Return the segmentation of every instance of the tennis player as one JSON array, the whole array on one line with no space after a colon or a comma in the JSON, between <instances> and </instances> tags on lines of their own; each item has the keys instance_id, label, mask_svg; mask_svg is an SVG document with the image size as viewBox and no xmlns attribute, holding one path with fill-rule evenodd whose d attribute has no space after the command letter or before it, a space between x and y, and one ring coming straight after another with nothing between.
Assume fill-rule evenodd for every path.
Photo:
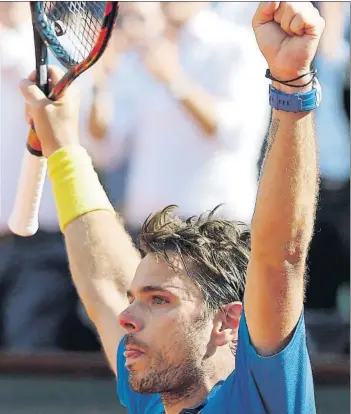
<instances>
[{"instance_id":1,"label":"tennis player","mask_svg":"<svg viewBox=\"0 0 351 414\"><path fill-rule=\"evenodd\" d=\"M229 413L313 414L316 410L310 361L307 350L303 312L306 255L313 230L318 184L316 142L312 112L320 104L320 87L310 66L324 28L324 21L311 3L266 2L260 4L253 19L253 26L259 47L266 59L269 69L267 76L273 80L269 91L273 114L270 130L270 141L261 177L251 232L242 224L220 220L211 214L185 221L173 215L171 207L150 216L143 225L141 242L146 256L141 260L113 209L97 178L88 155L78 142L78 101L73 87L57 102L50 102L33 83L33 77L22 82L21 87L49 164L49 173L53 186L61 228L65 238L73 279L91 320L95 323L111 366L117 377L117 390L121 402L132 414ZM54 83L61 76L52 68L51 75ZM248 81L247 92L255 100L255 93Z\"/></svg>"}]
</instances>

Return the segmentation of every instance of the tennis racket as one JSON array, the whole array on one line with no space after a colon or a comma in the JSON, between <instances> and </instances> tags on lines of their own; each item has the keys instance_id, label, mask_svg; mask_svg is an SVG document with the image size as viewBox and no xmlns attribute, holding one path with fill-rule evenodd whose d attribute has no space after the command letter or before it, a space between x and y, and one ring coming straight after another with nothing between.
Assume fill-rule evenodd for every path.
<instances>
[{"instance_id":1,"label":"tennis racket","mask_svg":"<svg viewBox=\"0 0 351 414\"><path fill-rule=\"evenodd\" d=\"M95 63L100 58L106 47L114 26L118 11L118 2L108 1L74 1L70 2L62 1L35 1L30 3L34 36L36 67L36 85L52 100L57 100L68 86L81 74ZM8 223L10 230L14 233L21 236L30 236L35 234L39 227L38 219L40 204L47 167L46 159L43 157L40 143L35 132L34 124L29 132L27 143L22 163L13 210ZM55 57L67 70L64 76L51 91L49 91L47 57L48 47Z\"/></svg>"}]
</instances>

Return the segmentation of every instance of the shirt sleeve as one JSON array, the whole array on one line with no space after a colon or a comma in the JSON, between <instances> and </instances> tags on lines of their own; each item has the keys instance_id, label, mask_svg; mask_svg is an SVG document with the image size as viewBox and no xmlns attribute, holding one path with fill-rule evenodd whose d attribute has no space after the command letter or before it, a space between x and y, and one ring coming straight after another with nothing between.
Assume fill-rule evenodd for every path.
<instances>
[{"instance_id":1,"label":"shirt sleeve","mask_svg":"<svg viewBox=\"0 0 351 414\"><path fill-rule=\"evenodd\" d=\"M246 407L247 412L277 414L316 414L312 371L306 343L306 335L304 317L303 312L289 343L282 351L272 356L264 357L258 355L250 340L245 314L243 314L240 324L238 346L236 358L236 375L237 389L245 390L240 397L244 399L243 403Z\"/></svg>"}]
</instances>

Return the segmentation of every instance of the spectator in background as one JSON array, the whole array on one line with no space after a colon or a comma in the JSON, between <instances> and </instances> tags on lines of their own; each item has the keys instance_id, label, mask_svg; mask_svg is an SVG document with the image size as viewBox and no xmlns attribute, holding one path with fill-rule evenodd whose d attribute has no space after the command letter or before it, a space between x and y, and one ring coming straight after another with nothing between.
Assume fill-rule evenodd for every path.
<instances>
[{"instance_id":1,"label":"spectator in background","mask_svg":"<svg viewBox=\"0 0 351 414\"><path fill-rule=\"evenodd\" d=\"M130 45L126 36L119 26L119 19L112 35L108 46L103 55L90 71L86 73L90 78L93 86L90 90L90 94L85 97L90 110L84 113L82 127L88 129L86 134L92 138L86 142L86 147L93 158L101 181L112 203L120 213L123 209L123 205L125 189L125 184L128 168L128 156L118 165L109 162L109 158L105 152L101 150L106 132L113 116L114 98L114 94L110 92L109 86L113 79L113 74L118 71L124 54ZM125 103L121 101L121 105L124 107Z\"/></svg>"},{"instance_id":2,"label":"spectator in background","mask_svg":"<svg viewBox=\"0 0 351 414\"><path fill-rule=\"evenodd\" d=\"M349 121L344 106L343 96L344 84L350 56L349 47L345 39L345 28L348 23L347 12L349 5L339 2L319 2L318 6L326 24L315 63L318 70L318 76L323 87L323 104L316 112L316 121L321 177L321 185L320 200L316 220L316 231L311 245L309 270L310 280L307 291L307 307L315 309L335 309L338 288L344 283L349 283L350 271L350 219L349 215L350 203L350 140Z\"/></svg>"},{"instance_id":3,"label":"spectator in background","mask_svg":"<svg viewBox=\"0 0 351 414\"><path fill-rule=\"evenodd\" d=\"M132 54L127 52L132 46L145 44L149 38L158 37L164 30L164 19L158 2L154 3L143 3L139 13L134 13L135 7L133 3L125 2L120 5L119 17L109 46L91 72L94 86L90 98L91 112L85 122L89 127L89 132L94 139L89 141L86 146L94 160L94 164L100 172L100 176L112 202L119 212L123 214L126 182L128 171L131 139L125 139L119 151L123 156L117 156L119 162L110 151L112 138L114 131L106 138L107 133L115 115L115 108L117 107L123 121L127 123L133 109L131 104L133 100L132 93L135 81L133 73L128 73L128 60ZM152 19L147 17L152 15Z\"/></svg>"},{"instance_id":4,"label":"spectator in background","mask_svg":"<svg viewBox=\"0 0 351 414\"><path fill-rule=\"evenodd\" d=\"M316 123L321 179L320 197L316 215L315 232L311 243L308 261L309 281L306 294L306 319L310 349L322 352L349 353L349 308L350 246L350 152L349 119L345 110L344 87L348 72L350 55L349 50L349 4L338 2L318 2L317 5L327 24L320 43L319 52L315 60L315 66L318 70L318 76L323 88L323 105L316 110Z\"/></svg>"},{"instance_id":5,"label":"spectator in background","mask_svg":"<svg viewBox=\"0 0 351 414\"><path fill-rule=\"evenodd\" d=\"M349 5L339 2L319 2L320 11L326 21L326 28L321 40L320 48L315 62L323 87L326 91L323 98L325 103L321 109L316 112L317 116L317 121L318 139L320 154L320 165L322 178L327 180L334 181L334 187L339 187L344 185L349 180L350 174L350 160L349 153L350 149L349 128L349 124L344 107L343 98L343 90L350 57L349 45L346 41L344 35L347 22L347 11Z\"/></svg>"},{"instance_id":6,"label":"spectator in background","mask_svg":"<svg viewBox=\"0 0 351 414\"><path fill-rule=\"evenodd\" d=\"M116 156L115 150L114 131L108 131L115 115L115 108L118 108L122 122L128 122L133 109L133 88L136 87L134 73L129 73L129 61L134 58L134 53L130 53L130 49L134 47L142 47L152 38L157 38L164 30L164 18L158 2L149 2L143 3L139 13L135 13L137 6L129 2L125 2L120 5L119 17L109 46L91 72L93 76L93 92L89 98L91 110L84 124L89 125L89 133L94 139L89 141L86 146L98 170L103 172L100 176L114 206L123 216L124 206L126 181L128 170L132 139L129 137L123 140Z\"/></svg>"},{"instance_id":7,"label":"spectator in background","mask_svg":"<svg viewBox=\"0 0 351 414\"><path fill-rule=\"evenodd\" d=\"M252 36L255 36L252 30L252 18L253 14L257 8L259 3L255 1L251 2L245 1L222 1L217 3L216 10L220 17L228 21L237 26L241 26L247 28L250 32Z\"/></svg>"},{"instance_id":8,"label":"spectator in background","mask_svg":"<svg viewBox=\"0 0 351 414\"><path fill-rule=\"evenodd\" d=\"M1 201L0 229L1 233L0 256L1 340L2 347L11 351L31 351L39 349L57 349L59 332L63 321L71 311L74 295L74 289L70 282L63 241L59 232L54 201L46 181L40 213L40 230L33 238L22 238L11 235L7 223L14 201L22 157L29 128L23 118L23 99L18 90L19 81L28 75L35 67L33 35L28 3L20 2L0 3L1 34L0 38L1 74Z\"/></svg>"},{"instance_id":9,"label":"spectator in background","mask_svg":"<svg viewBox=\"0 0 351 414\"><path fill-rule=\"evenodd\" d=\"M8 351L25 351L56 350L61 347L76 348L79 334L83 345L96 347L96 342L89 332L82 327L76 314L78 298L70 279L65 249L57 219L56 209L49 181L45 182L40 214L40 229L34 237L22 238L11 234L7 224L14 201L22 158L28 133L28 127L23 117L23 99L18 90L19 81L35 69L33 34L28 2L0 2L0 26L1 86L0 91L1 113L0 134L1 138L0 187L0 303L0 347Z\"/></svg>"},{"instance_id":10,"label":"spectator in background","mask_svg":"<svg viewBox=\"0 0 351 414\"><path fill-rule=\"evenodd\" d=\"M133 50L128 51L114 80L109 85L109 89L116 97L114 112L103 147L110 158L110 162L118 162L125 155L124 148L130 148L130 161L124 213L127 226L134 236L138 234L140 224L150 212L172 203L180 205L180 214L185 216L200 213L221 203L225 203L220 212L226 217L249 222L253 211L257 186L256 162L268 124L269 112L265 97L267 88L260 75L265 69L264 60L260 58L254 39L243 29L223 21L207 2L167 2L162 4L165 20L160 13L160 6L156 3L142 3L128 4L126 10L121 9L122 23L127 36L133 35ZM250 98L251 90L255 90L255 101ZM162 26L165 34L160 36ZM139 30L135 32L135 21ZM141 36L135 39L136 32Z\"/></svg>"}]
</instances>

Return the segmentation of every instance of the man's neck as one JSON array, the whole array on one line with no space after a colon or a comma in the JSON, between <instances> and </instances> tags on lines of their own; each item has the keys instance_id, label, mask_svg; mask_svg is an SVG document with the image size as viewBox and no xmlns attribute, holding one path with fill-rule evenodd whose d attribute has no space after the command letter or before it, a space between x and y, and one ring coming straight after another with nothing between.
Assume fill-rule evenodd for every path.
<instances>
[{"instance_id":1,"label":"man's neck","mask_svg":"<svg viewBox=\"0 0 351 414\"><path fill-rule=\"evenodd\" d=\"M182 394L166 393L162 394L162 400L165 410L165 414L179 414L183 409L188 408L195 408L202 403L213 387L218 381L214 382L215 381L197 385L188 389Z\"/></svg>"},{"instance_id":2,"label":"man's neck","mask_svg":"<svg viewBox=\"0 0 351 414\"><path fill-rule=\"evenodd\" d=\"M212 389L218 382L227 378L235 368L235 358L230 351L223 354L220 358L216 358L216 360L212 361L211 368L209 366L207 373L199 384L199 382L188 388L181 393L176 394L162 393L162 400L166 414L179 414L184 408L195 408L203 402Z\"/></svg>"}]
</instances>

